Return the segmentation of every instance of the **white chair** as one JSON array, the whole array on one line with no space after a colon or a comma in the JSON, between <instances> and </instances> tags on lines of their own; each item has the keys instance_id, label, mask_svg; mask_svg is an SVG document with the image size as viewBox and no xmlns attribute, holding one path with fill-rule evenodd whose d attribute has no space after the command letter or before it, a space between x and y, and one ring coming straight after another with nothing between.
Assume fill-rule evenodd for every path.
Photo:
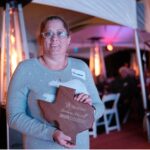
<instances>
[{"instance_id":1,"label":"white chair","mask_svg":"<svg viewBox=\"0 0 150 150\"><path fill-rule=\"evenodd\" d=\"M97 136L97 128L96 121L94 121L93 126L89 131L89 135L94 137L95 139Z\"/></svg>"},{"instance_id":2,"label":"white chair","mask_svg":"<svg viewBox=\"0 0 150 150\"><path fill-rule=\"evenodd\" d=\"M118 129L116 130L120 131L120 124L118 112L117 106L120 95L120 93L114 93L112 94L104 95L102 98L102 100L105 106L105 110L102 120L103 118L102 122L100 119L96 124L97 126L102 125L106 126L105 127L106 134L108 134L110 131ZM115 120L115 124L111 124L111 122L114 116Z\"/></svg>"}]
</instances>

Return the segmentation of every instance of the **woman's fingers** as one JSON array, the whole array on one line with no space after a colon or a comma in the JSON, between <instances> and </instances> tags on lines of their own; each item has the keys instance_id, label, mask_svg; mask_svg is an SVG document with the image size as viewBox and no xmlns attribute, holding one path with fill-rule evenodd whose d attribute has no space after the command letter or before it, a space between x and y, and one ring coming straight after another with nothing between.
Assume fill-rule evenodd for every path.
<instances>
[{"instance_id":1,"label":"woman's fingers","mask_svg":"<svg viewBox=\"0 0 150 150\"><path fill-rule=\"evenodd\" d=\"M81 102L88 98L88 95L86 94L80 93L82 94L78 94L74 97L76 97L76 101L80 101Z\"/></svg>"},{"instance_id":2,"label":"woman's fingers","mask_svg":"<svg viewBox=\"0 0 150 150\"><path fill-rule=\"evenodd\" d=\"M92 100L89 95L82 93L75 95L74 100L85 103L89 103L87 104L92 105Z\"/></svg>"},{"instance_id":3,"label":"woman's fingers","mask_svg":"<svg viewBox=\"0 0 150 150\"><path fill-rule=\"evenodd\" d=\"M92 101L91 98L89 98L85 100L84 103L86 103L90 105L92 105Z\"/></svg>"},{"instance_id":4,"label":"woman's fingers","mask_svg":"<svg viewBox=\"0 0 150 150\"><path fill-rule=\"evenodd\" d=\"M72 144L71 144L70 140L71 142L71 137L70 137L66 135L61 131L60 130L56 130L53 135L54 140L59 144L67 148L73 148L76 146Z\"/></svg>"},{"instance_id":5,"label":"woman's fingers","mask_svg":"<svg viewBox=\"0 0 150 150\"><path fill-rule=\"evenodd\" d=\"M62 145L67 148L74 148L76 146L72 144L71 144L70 140L71 142L71 138L68 136L64 134L63 135L61 141L61 145Z\"/></svg>"}]
</instances>

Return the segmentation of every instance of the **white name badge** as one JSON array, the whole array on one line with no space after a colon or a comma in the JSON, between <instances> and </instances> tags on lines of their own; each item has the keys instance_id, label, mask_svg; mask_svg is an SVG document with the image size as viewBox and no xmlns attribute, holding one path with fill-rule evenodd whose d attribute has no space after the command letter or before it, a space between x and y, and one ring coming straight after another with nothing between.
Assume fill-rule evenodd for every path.
<instances>
[{"instance_id":1,"label":"white name badge","mask_svg":"<svg viewBox=\"0 0 150 150\"><path fill-rule=\"evenodd\" d=\"M84 71L76 69L72 69L71 72L72 72L72 76L74 76L80 78L84 80L86 80L86 76Z\"/></svg>"}]
</instances>

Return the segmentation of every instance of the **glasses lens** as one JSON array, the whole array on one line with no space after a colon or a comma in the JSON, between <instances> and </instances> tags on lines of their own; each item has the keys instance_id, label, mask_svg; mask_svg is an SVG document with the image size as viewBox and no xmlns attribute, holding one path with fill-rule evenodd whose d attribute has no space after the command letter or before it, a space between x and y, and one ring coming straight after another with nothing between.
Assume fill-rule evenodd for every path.
<instances>
[{"instance_id":1,"label":"glasses lens","mask_svg":"<svg viewBox=\"0 0 150 150\"><path fill-rule=\"evenodd\" d=\"M67 37L67 32L63 31L59 31L58 30L57 35L59 38L63 38Z\"/></svg>"},{"instance_id":2,"label":"glasses lens","mask_svg":"<svg viewBox=\"0 0 150 150\"><path fill-rule=\"evenodd\" d=\"M41 34L43 35L42 36L45 38L51 38L53 36L53 32L45 32Z\"/></svg>"},{"instance_id":3,"label":"glasses lens","mask_svg":"<svg viewBox=\"0 0 150 150\"><path fill-rule=\"evenodd\" d=\"M67 32L63 31L59 31L55 34L56 33L50 31L48 32L43 32L42 34L43 38L51 38L55 35L59 38L63 38L67 37L68 33L67 35Z\"/></svg>"}]
</instances>

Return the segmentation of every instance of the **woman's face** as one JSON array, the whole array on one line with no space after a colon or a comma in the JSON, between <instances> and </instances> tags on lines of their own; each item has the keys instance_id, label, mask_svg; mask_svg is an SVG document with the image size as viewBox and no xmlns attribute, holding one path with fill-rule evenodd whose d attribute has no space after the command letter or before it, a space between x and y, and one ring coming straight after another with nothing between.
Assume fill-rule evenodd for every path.
<instances>
[{"instance_id":1,"label":"woman's face","mask_svg":"<svg viewBox=\"0 0 150 150\"><path fill-rule=\"evenodd\" d=\"M43 34L43 41L42 39L43 47L43 53L47 55L53 56L55 55L59 55L63 56L67 54L66 53L68 48L68 46L70 42L70 36L67 36L68 34L66 30L63 25L63 23L59 20L51 20L50 22L49 20L45 26L44 30L42 34Z\"/></svg>"}]
</instances>

